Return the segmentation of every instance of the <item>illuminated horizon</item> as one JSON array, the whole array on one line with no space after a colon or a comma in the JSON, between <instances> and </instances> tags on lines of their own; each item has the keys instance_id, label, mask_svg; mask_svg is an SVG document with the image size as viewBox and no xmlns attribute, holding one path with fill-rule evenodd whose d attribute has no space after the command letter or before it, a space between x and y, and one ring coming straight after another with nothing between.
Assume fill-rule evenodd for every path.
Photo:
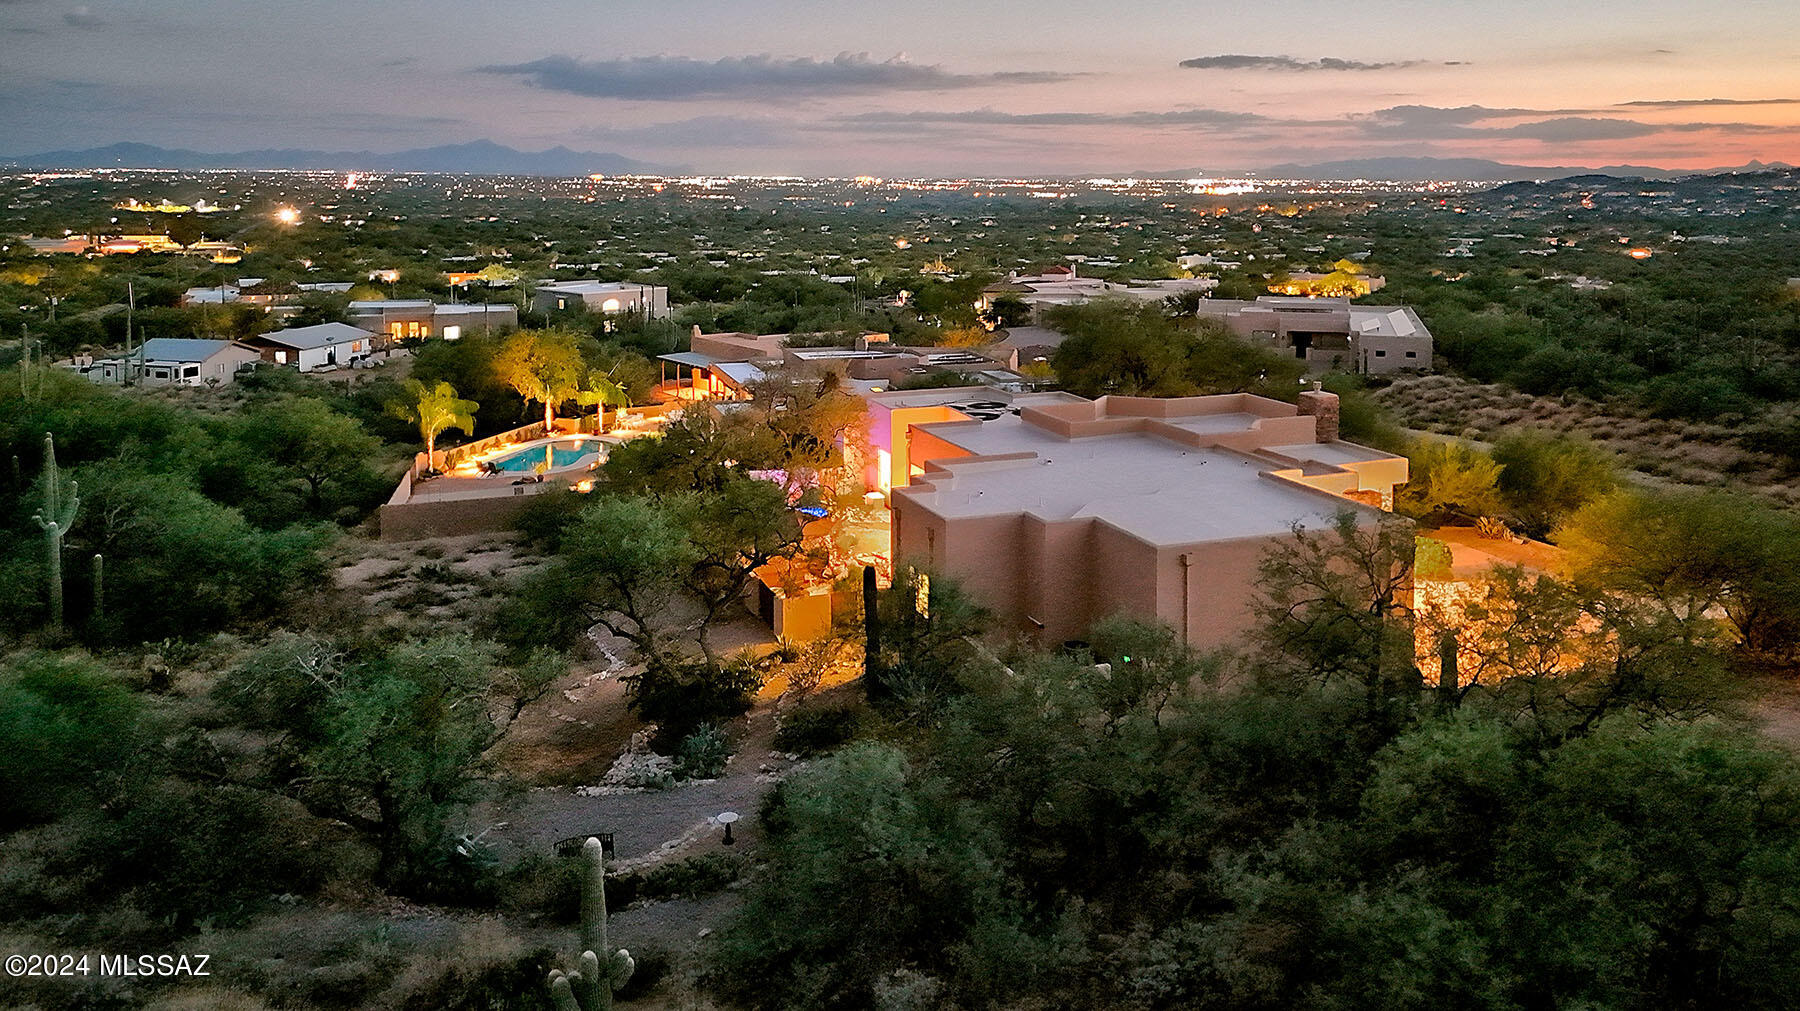
<instances>
[{"instance_id":1,"label":"illuminated horizon","mask_svg":"<svg viewBox=\"0 0 1800 1011\"><path fill-rule=\"evenodd\" d=\"M1384 157L1480 158L1534 166L1646 165L1691 170L1760 161L1800 162L1800 58L1800 29L1783 4L1745 0L1698 11L1676 0L1529 0L1496 8L1444 9L1405 0L1376 0L1353 7L1298 0L1260 19L1210 5L1179 13L1137 0L1100 7L1058 0L1022 5L986 0L851 12L813 0L689 6L676 11L642 0L597 6L562 0L460 9L420 0L369 6L334 0L270 8L231 0L168 0L149 10L122 1L0 0L0 34L11 40L0 73L0 131L8 156L134 142L220 153L269 148L393 151L486 139L529 151L564 145L702 173L812 176L1111 175L1189 170L1216 175L1283 164Z\"/></svg>"}]
</instances>

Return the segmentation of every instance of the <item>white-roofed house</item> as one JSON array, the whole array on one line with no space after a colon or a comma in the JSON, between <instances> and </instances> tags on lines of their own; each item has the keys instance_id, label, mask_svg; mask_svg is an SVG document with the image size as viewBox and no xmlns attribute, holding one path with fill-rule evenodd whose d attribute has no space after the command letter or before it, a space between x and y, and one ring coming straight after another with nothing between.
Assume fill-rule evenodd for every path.
<instances>
[{"instance_id":1,"label":"white-roofed house","mask_svg":"<svg viewBox=\"0 0 1800 1011\"><path fill-rule=\"evenodd\" d=\"M604 315L634 314L656 319L670 318L669 292L666 286L592 280L573 280L540 284L532 296L533 311L545 313L581 308Z\"/></svg>"},{"instance_id":2,"label":"white-roofed house","mask_svg":"<svg viewBox=\"0 0 1800 1011\"><path fill-rule=\"evenodd\" d=\"M246 339L243 343L259 350L264 360L277 364L295 367L304 372L350 365L372 353L376 336L368 331L341 323L327 323L318 325L277 330Z\"/></svg>"}]
</instances>

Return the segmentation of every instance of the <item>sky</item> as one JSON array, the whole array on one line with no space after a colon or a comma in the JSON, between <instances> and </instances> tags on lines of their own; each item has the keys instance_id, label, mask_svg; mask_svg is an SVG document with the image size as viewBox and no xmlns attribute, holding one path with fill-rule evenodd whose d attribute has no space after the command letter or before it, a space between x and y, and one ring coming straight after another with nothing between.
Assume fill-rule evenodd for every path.
<instances>
[{"instance_id":1,"label":"sky","mask_svg":"<svg viewBox=\"0 0 1800 1011\"><path fill-rule=\"evenodd\" d=\"M1227 4L1104 0L829 2L810 0L395 0L0 0L0 154L20 155L129 141L215 152L276 148L385 152L486 139L531 151L559 145L705 173L924 175L1125 174L1182 170L1219 174L1280 164L1391 156L1479 157L1537 166L1636 164L1701 169L1758 160L1800 163L1800 23L1791 0L1379 0Z\"/></svg>"}]
</instances>

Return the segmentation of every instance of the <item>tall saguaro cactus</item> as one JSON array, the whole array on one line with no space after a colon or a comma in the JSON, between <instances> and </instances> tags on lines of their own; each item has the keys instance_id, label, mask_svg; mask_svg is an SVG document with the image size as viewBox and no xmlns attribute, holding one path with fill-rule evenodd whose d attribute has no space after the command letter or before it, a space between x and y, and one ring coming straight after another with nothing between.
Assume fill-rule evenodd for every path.
<instances>
[{"instance_id":1,"label":"tall saguaro cactus","mask_svg":"<svg viewBox=\"0 0 1800 1011\"><path fill-rule=\"evenodd\" d=\"M879 601L877 575L874 566L870 565L863 569L862 598L864 611L865 641L865 661L864 690L871 697L879 697L885 693L885 684L881 670L882 636L878 605Z\"/></svg>"},{"instance_id":2,"label":"tall saguaro cactus","mask_svg":"<svg viewBox=\"0 0 1800 1011\"><path fill-rule=\"evenodd\" d=\"M28 328L23 328L21 337L20 378L22 398L29 403L41 398L44 381L40 345L35 356L33 344Z\"/></svg>"},{"instance_id":3,"label":"tall saguaro cactus","mask_svg":"<svg viewBox=\"0 0 1800 1011\"><path fill-rule=\"evenodd\" d=\"M44 470L42 475L43 495L42 508L32 517L44 532L48 563L50 622L53 628L60 630L63 620L62 542L75 519L80 505L77 482L70 480L65 491L56 458L53 435L46 433Z\"/></svg>"},{"instance_id":4,"label":"tall saguaro cactus","mask_svg":"<svg viewBox=\"0 0 1800 1011\"><path fill-rule=\"evenodd\" d=\"M613 1006L613 991L627 983L636 965L626 949L611 951L608 946L604 848L599 839L590 837L584 845L582 857L584 862L581 903L581 942L583 949L579 957L580 969L568 974L553 969L548 976L551 994L558 1011L609 1011Z\"/></svg>"},{"instance_id":5,"label":"tall saguaro cactus","mask_svg":"<svg viewBox=\"0 0 1800 1011\"><path fill-rule=\"evenodd\" d=\"M91 620L97 621L104 616L104 567L103 554L95 553L92 557L92 599Z\"/></svg>"}]
</instances>

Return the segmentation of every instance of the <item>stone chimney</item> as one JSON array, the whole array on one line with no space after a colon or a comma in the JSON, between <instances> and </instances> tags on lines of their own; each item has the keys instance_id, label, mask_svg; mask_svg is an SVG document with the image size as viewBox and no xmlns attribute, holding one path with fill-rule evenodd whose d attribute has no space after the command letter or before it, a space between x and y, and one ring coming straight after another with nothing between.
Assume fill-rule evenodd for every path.
<instances>
[{"instance_id":1,"label":"stone chimney","mask_svg":"<svg viewBox=\"0 0 1800 1011\"><path fill-rule=\"evenodd\" d=\"M1315 438L1319 443L1335 442L1339 437L1340 400L1337 394L1322 390L1321 384L1315 381L1311 390L1300 393L1297 402L1299 415L1312 416L1315 420Z\"/></svg>"}]
</instances>

